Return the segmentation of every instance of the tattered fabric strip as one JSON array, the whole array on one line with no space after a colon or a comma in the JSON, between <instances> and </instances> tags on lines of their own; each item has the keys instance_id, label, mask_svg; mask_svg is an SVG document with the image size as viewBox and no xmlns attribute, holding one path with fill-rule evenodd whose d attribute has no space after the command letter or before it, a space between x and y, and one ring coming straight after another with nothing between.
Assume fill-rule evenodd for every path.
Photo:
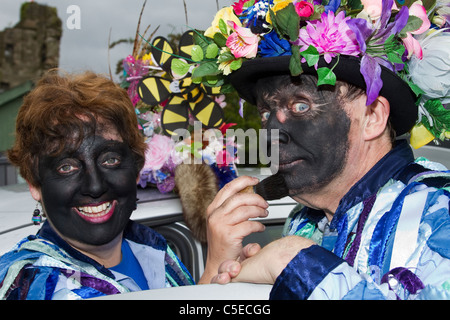
<instances>
[{"instance_id":1,"label":"tattered fabric strip","mask_svg":"<svg viewBox=\"0 0 450 320\"><path fill-rule=\"evenodd\" d=\"M371 211L376 198L376 193L363 202L364 206L363 212L361 214L358 224L355 238L351 247L345 259L352 267L354 265L354 261L360 246L361 238L365 223Z\"/></svg>"},{"instance_id":2,"label":"tattered fabric strip","mask_svg":"<svg viewBox=\"0 0 450 320\"><path fill-rule=\"evenodd\" d=\"M373 234L369 249L369 256L368 265L373 266L378 266L381 271L383 267L384 258L386 250L386 245L391 234L394 229L394 227L397 223L403 208L404 199L409 193L418 183L412 183L405 188L397 198L393 204L391 210L385 214L381 218L378 222Z\"/></svg>"}]
</instances>

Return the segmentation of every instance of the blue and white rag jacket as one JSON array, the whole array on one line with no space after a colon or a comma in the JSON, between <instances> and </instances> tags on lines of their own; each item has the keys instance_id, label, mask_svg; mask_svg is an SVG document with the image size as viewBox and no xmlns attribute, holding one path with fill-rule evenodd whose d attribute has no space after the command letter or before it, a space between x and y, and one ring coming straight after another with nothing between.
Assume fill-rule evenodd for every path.
<instances>
[{"instance_id":1,"label":"blue and white rag jacket","mask_svg":"<svg viewBox=\"0 0 450 320\"><path fill-rule=\"evenodd\" d=\"M423 158L414 159L412 151L406 142L402 141L349 190L340 203L331 222L326 219L323 212L299 205L292 212L285 226L284 235L297 235L313 239L317 244L301 251L287 266L276 280L270 295L272 299L450 299L450 219L449 215L450 187L450 172L443 166Z\"/></svg>"},{"instance_id":2,"label":"blue and white rag jacket","mask_svg":"<svg viewBox=\"0 0 450 320\"><path fill-rule=\"evenodd\" d=\"M21 300L37 300L84 299L114 294L124 293L140 289L132 279L122 274L110 270L73 248L57 235L47 220L36 235L29 236L18 243L12 250L0 257L0 299ZM141 267L150 289L195 284L189 272L170 248L163 237L155 231L130 220L124 232L124 237Z\"/></svg>"}]
</instances>

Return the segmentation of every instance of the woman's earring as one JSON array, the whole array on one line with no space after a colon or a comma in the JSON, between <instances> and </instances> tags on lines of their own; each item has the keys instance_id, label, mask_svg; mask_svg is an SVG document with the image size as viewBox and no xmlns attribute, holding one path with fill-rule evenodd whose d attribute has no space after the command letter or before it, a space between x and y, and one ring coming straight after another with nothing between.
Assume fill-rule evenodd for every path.
<instances>
[{"instance_id":1,"label":"woman's earring","mask_svg":"<svg viewBox=\"0 0 450 320\"><path fill-rule=\"evenodd\" d=\"M40 225L42 222L42 217L41 212L38 207L39 203L37 203L34 212L33 211L32 221L34 225Z\"/></svg>"}]
</instances>

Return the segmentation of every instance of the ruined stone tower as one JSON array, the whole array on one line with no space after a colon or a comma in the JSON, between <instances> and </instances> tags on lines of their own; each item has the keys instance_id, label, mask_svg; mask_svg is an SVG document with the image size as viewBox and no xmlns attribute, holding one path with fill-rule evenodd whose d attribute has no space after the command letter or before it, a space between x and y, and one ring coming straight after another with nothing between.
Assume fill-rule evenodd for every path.
<instances>
[{"instance_id":1,"label":"ruined stone tower","mask_svg":"<svg viewBox=\"0 0 450 320\"><path fill-rule=\"evenodd\" d=\"M46 70L59 66L59 53L60 41L62 34L62 23L58 16L55 8L33 2L28 2L21 5L20 16L20 21L12 28L7 28L0 32L0 92L7 90L23 83L28 80L38 80Z\"/></svg>"}]
</instances>

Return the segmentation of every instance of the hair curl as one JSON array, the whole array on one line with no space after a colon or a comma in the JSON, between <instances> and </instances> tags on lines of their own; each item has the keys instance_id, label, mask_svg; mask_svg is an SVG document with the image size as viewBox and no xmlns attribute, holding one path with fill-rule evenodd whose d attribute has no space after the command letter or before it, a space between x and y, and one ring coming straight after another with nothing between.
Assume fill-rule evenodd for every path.
<instances>
[{"instance_id":1,"label":"hair curl","mask_svg":"<svg viewBox=\"0 0 450 320\"><path fill-rule=\"evenodd\" d=\"M8 157L11 163L19 168L20 174L27 182L36 187L40 185L39 181L38 166L39 157L44 155L57 156L69 147L77 149L83 140L84 135L94 133L101 125L104 130L114 127L133 152L135 159L136 176L144 165L146 145L143 137L139 131L135 110L125 90L120 87L107 78L91 72L69 75L59 75L57 70L51 70L37 84L35 88L26 96L17 116L16 125L16 137L14 146L8 152Z\"/></svg>"}]
</instances>

